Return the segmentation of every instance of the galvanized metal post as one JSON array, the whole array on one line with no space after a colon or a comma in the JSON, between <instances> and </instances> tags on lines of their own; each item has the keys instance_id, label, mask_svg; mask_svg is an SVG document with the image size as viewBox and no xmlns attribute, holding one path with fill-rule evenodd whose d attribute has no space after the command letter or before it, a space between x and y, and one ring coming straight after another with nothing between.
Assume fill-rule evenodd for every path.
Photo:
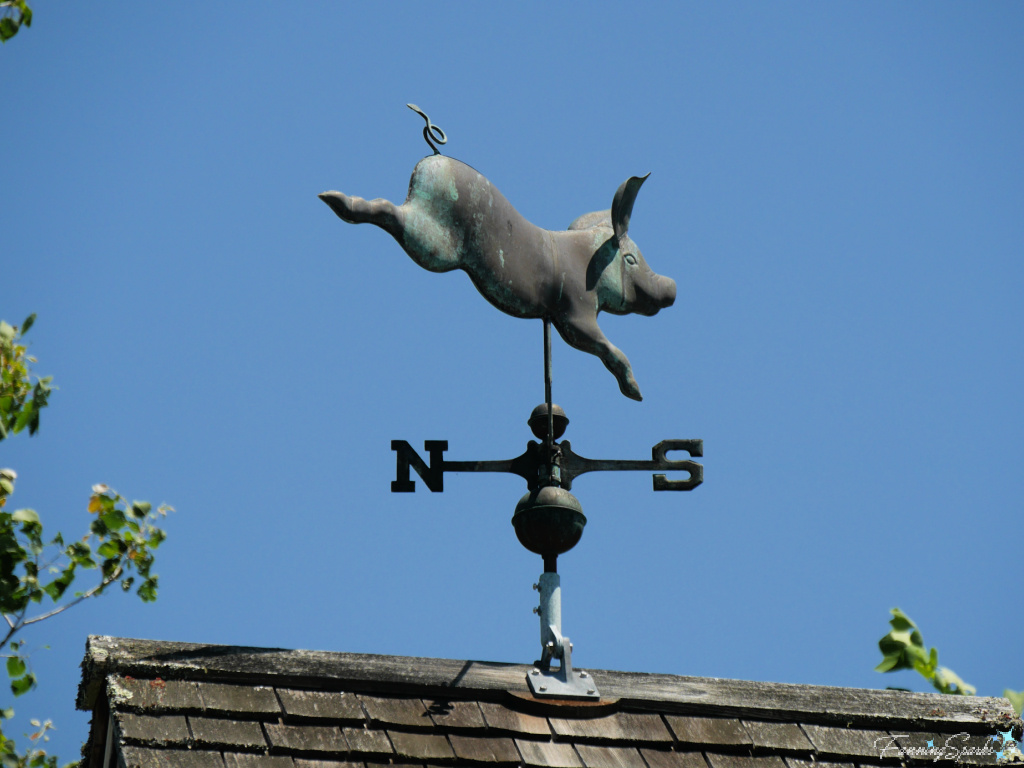
<instances>
[{"instance_id":1,"label":"galvanized metal post","mask_svg":"<svg viewBox=\"0 0 1024 768\"><path fill-rule=\"evenodd\" d=\"M557 573L546 571L539 578L538 585L540 596L540 638L543 655L542 662L549 662L551 657L560 658L563 639L561 632L561 602L560 577Z\"/></svg>"},{"instance_id":2,"label":"galvanized metal post","mask_svg":"<svg viewBox=\"0 0 1024 768\"><path fill-rule=\"evenodd\" d=\"M536 587L541 595L539 608L542 657L527 678L530 687L535 696L542 697L580 699L598 699L600 695L593 680L586 672L572 670L572 644L569 638L562 635L561 626L561 601L560 576L556 573L547 571L540 576ZM557 670L551 670L551 662L556 659L561 663Z\"/></svg>"}]
</instances>

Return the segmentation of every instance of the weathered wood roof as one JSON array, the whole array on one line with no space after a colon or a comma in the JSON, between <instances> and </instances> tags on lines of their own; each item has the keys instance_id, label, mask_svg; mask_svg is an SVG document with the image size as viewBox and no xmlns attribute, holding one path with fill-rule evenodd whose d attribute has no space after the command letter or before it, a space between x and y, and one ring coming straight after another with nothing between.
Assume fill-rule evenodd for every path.
<instances>
[{"instance_id":1,"label":"weathered wood roof","mask_svg":"<svg viewBox=\"0 0 1024 768\"><path fill-rule=\"evenodd\" d=\"M360 765L535 766L539 768L813 768L845 768L933 763L995 764L994 733L1021 726L1007 700L589 670L603 697L600 702L554 702L533 699L525 682L531 666L501 663L204 645L99 637L89 638L77 706L95 713L81 768L207 768L322 768Z\"/></svg>"}]
</instances>

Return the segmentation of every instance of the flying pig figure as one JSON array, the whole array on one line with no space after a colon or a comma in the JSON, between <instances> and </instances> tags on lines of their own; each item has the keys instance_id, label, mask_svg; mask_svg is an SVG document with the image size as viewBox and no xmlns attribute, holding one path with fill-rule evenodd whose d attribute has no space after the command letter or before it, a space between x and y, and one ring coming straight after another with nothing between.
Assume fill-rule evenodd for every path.
<instances>
[{"instance_id":1,"label":"flying pig figure","mask_svg":"<svg viewBox=\"0 0 1024 768\"><path fill-rule=\"evenodd\" d=\"M406 201L400 207L385 199L368 200L331 191L318 195L343 221L375 224L391 234L418 266L437 273L463 269L483 296L499 310L516 317L549 319L569 346L598 356L617 379L621 393L635 400L643 399L626 355L609 341L598 326L597 313L653 315L674 303L677 288L673 279L653 273L627 232L636 195L647 176L627 179L615 193L610 210L586 214L576 219L566 231L547 231L528 222L487 179L471 167L453 158L437 154L423 158L413 170Z\"/></svg>"}]
</instances>

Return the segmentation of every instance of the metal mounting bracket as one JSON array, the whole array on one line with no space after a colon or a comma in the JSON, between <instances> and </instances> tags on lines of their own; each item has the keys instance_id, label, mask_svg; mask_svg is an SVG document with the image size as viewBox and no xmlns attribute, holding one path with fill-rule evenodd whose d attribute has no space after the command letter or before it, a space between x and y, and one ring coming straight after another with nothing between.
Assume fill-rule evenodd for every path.
<instances>
[{"instance_id":1,"label":"metal mounting bracket","mask_svg":"<svg viewBox=\"0 0 1024 768\"><path fill-rule=\"evenodd\" d=\"M527 676L528 684L533 695L537 698L599 700L600 695L592 678L584 671L573 671L571 664L571 644L568 646L560 668L543 670L539 664Z\"/></svg>"},{"instance_id":2,"label":"metal mounting bracket","mask_svg":"<svg viewBox=\"0 0 1024 768\"><path fill-rule=\"evenodd\" d=\"M532 694L538 698L582 699L595 700L601 698L596 685L587 672L572 669L572 642L561 634L560 578L556 572L544 572L535 587L540 593L540 606L536 611L540 616L542 657L526 677ZM560 667L553 670L550 665L553 658L561 661Z\"/></svg>"}]
</instances>

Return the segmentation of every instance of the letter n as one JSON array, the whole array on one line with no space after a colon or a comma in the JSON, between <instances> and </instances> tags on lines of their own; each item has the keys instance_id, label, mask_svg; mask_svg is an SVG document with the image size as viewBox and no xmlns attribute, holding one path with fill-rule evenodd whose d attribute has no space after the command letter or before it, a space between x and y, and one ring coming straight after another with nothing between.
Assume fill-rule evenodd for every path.
<instances>
[{"instance_id":1,"label":"letter n","mask_svg":"<svg viewBox=\"0 0 1024 768\"><path fill-rule=\"evenodd\" d=\"M443 492L444 453L448 448L448 441L425 441L424 446L429 455L430 462L429 467L412 448L408 442L401 440L392 440L391 449L396 452L396 479L391 484L391 492L414 492L416 482L410 479L410 466L419 475L431 492Z\"/></svg>"}]
</instances>

